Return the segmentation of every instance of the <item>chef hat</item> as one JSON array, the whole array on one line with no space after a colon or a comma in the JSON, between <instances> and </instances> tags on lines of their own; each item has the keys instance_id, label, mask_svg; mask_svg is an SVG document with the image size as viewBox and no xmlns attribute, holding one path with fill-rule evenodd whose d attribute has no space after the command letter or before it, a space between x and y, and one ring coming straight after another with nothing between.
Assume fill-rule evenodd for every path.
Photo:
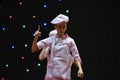
<instances>
[{"instance_id":1,"label":"chef hat","mask_svg":"<svg viewBox=\"0 0 120 80\"><path fill-rule=\"evenodd\" d=\"M51 22L53 24L57 24L63 22L63 21L68 22L69 21L69 17L63 14L59 14L58 16L54 18Z\"/></svg>"},{"instance_id":2,"label":"chef hat","mask_svg":"<svg viewBox=\"0 0 120 80\"><path fill-rule=\"evenodd\" d=\"M50 30L49 36L53 36L57 34L57 30L56 29L51 31Z\"/></svg>"}]
</instances>

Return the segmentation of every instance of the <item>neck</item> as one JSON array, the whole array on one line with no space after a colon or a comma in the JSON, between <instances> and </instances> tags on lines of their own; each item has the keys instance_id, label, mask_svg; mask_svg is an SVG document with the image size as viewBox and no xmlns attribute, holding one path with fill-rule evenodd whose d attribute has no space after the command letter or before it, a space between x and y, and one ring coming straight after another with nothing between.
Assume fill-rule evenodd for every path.
<instances>
[{"instance_id":1,"label":"neck","mask_svg":"<svg viewBox=\"0 0 120 80\"><path fill-rule=\"evenodd\" d=\"M59 37L63 37L65 35L63 34L58 34Z\"/></svg>"}]
</instances>

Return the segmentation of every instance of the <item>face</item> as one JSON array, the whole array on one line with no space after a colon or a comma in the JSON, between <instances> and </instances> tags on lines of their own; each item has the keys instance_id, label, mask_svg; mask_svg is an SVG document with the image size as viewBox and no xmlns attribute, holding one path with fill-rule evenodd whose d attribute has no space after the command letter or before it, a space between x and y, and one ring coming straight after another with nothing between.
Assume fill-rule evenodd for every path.
<instances>
[{"instance_id":1,"label":"face","mask_svg":"<svg viewBox=\"0 0 120 80\"><path fill-rule=\"evenodd\" d=\"M58 24L57 23L55 27L57 31L57 33L59 36L63 36L67 28L67 23L66 22L62 22Z\"/></svg>"}]
</instances>

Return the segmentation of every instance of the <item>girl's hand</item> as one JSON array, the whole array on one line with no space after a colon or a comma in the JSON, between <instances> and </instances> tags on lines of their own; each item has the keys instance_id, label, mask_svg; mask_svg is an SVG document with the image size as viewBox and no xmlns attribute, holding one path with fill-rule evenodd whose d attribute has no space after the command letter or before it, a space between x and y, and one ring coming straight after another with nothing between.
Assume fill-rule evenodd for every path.
<instances>
[{"instance_id":1,"label":"girl's hand","mask_svg":"<svg viewBox=\"0 0 120 80\"><path fill-rule=\"evenodd\" d=\"M84 77L83 71L80 69L78 71L77 77L82 78Z\"/></svg>"},{"instance_id":2,"label":"girl's hand","mask_svg":"<svg viewBox=\"0 0 120 80\"><path fill-rule=\"evenodd\" d=\"M34 35L37 37L40 37L41 36L40 27L38 24L38 28Z\"/></svg>"}]
</instances>

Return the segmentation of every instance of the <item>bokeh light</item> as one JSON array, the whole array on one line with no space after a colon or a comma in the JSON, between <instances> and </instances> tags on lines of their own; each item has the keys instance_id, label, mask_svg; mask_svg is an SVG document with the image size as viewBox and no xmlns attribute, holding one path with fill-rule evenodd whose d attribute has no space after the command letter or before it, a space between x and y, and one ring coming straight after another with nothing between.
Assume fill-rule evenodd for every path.
<instances>
[{"instance_id":1,"label":"bokeh light","mask_svg":"<svg viewBox=\"0 0 120 80\"><path fill-rule=\"evenodd\" d=\"M19 2L19 5L23 5L23 2Z\"/></svg>"}]
</instances>

